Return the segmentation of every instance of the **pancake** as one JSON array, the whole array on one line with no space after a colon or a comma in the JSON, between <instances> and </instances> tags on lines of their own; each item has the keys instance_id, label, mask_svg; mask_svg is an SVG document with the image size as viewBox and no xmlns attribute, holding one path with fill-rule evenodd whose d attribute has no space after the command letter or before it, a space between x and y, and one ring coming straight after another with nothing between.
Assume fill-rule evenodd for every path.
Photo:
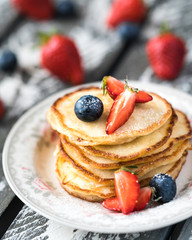
<instances>
[{"instance_id":1,"label":"pancake","mask_svg":"<svg viewBox=\"0 0 192 240\"><path fill-rule=\"evenodd\" d=\"M60 183L63 188L70 194L76 197L89 201L95 202L99 202L107 198L113 197L115 194L114 186L104 186L100 183L101 184L95 184L91 181L85 178L78 174L78 169L74 168L73 167L70 163L66 161L62 158L58 157L57 159L56 166L56 173Z\"/></svg>"},{"instance_id":2,"label":"pancake","mask_svg":"<svg viewBox=\"0 0 192 240\"><path fill-rule=\"evenodd\" d=\"M61 142L58 145L58 151L57 156L64 159L66 161L73 165L73 169L74 168L78 169L79 175L80 175L86 178L95 183L102 183L106 185L114 185L113 181L114 173L115 170L97 169L93 167L87 163L83 162L81 162L79 158L73 158L73 159L68 155L67 154L63 148ZM131 169L137 176L139 178L156 168L178 161L182 156L186 149L187 150L190 145L189 141L188 139L184 141L179 143L178 143L173 146L169 155L155 159L152 159L150 162L142 163L137 162L136 165L137 164L135 169ZM127 164L123 165L129 168L129 167L134 166L130 164L126 165Z\"/></svg>"},{"instance_id":3,"label":"pancake","mask_svg":"<svg viewBox=\"0 0 192 240\"><path fill-rule=\"evenodd\" d=\"M143 175L143 179L140 179L140 187L143 187L149 185L149 183L152 177L156 174L160 173L164 173L168 174L176 180L182 168L182 167L186 161L187 153L186 151L181 158L177 161L174 163L173 163L166 165L160 167L156 169L154 169L144 176Z\"/></svg>"},{"instance_id":4,"label":"pancake","mask_svg":"<svg viewBox=\"0 0 192 240\"><path fill-rule=\"evenodd\" d=\"M78 169L79 175L80 175L95 183L101 183L107 185L114 185L113 181L113 177L114 171L112 170L104 170L96 169L90 165L83 162L80 162L78 158L74 158L72 159L65 151L62 146L61 142L60 141L57 147L57 157L64 159L67 162L73 166L73 168Z\"/></svg>"},{"instance_id":5,"label":"pancake","mask_svg":"<svg viewBox=\"0 0 192 240\"><path fill-rule=\"evenodd\" d=\"M78 168L74 168L72 164L61 157L58 156L56 166L56 173L62 187L70 194L74 196L88 201L99 202L107 198L114 197L115 195L115 190L114 186L109 185L105 185L101 182L97 183L85 177L80 173ZM187 153L185 152L180 156L182 157L175 162L164 165L156 168L152 170L143 176L142 177L138 177L139 181L141 187L146 186L150 183L149 182L154 175L158 173L166 173L170 175L176 179L178 175L181 170L182 166L185 162Z\"/></svg>"},{"instance_id":6,"label":"pancake","mask_svg":"<svg viewBox=\"0 0 192 240\"><path fill-rule=\"evenodd\" d=\"M86 146L79 146L80 148L83 152L87 152L95 156L99 156L116 160L126 161L131 160L137 158L154 151L156 149L160 147L167 142L170 137L172 133L173 126L175 125L177 118L177 116L173 110L171 116L164 125L154 132L142 137L139 137L132 141L127 143L115 145L108 145Z\"/></svg>"},{"instance_id":7,"label":"pancake","mask_svg":"<svg viewBox=\"0 0 192 240\"><path fill-rule=\"evenodd\" d=\"M56 101L47 113L47 118L52 128L58 132L60 138L56 150L56 175L62 187L70 194L76 197L89 201L96 202L100 202L115 195L114 172L122 166L129 168L137 175L141 187L148 185L152 177L158 173L167 173L176 179L186 161L187 151L191 146L189 139L192 135L190 124L185 114L178 110L174 110L169 102L152 92L153 101L136 105L130 119L112 134L107 135L105 131L107 120L113 101L110 97L102 94L102 90L96 87L90 87L77 90L64 96ZM84 122L78 119L74 112L74 106L77 100L82 96L89 94L99 97L103 103L104 109L102 116L97 120L93 122Z\"/></svg>"},{"instance_id":8,"label":"pancake","mask_svg":"<svg viewBox=\"0 0 192 240\"><path fill-rule=\"evenodd\" d=\"M118 144L122 143L129 142L138 137L148 135L158 129L167 122L170 118L172 114L172 109L170 104L164 99L154 93L149 93L153 96L153 100L149 102L141 104L136 104L133 113L127 122L113 133L114 134L107 135L105 131L106 123L113 101L108 95L103 95L102 90L96 87L90 87L88 88L84 88L68 94L59 99L55 102L47 113L47 117L48 121L52 127L54 129L60 133L67 136L69 140L77 145L89 145L87 146L101 144L105 145ZM74 112L74 106L77 100L82 96L87 94L93 95L100 98L104 106L104 110L102 116L97 120L93 122L83 122L77 118Z\"/></svg>"},{"instance_id":9,"label":"pancake","mask_svg":"<svg viewBox=\"0 0 192 240\"><path fill-rule=\"evenodd\" d=\"M189 140L185 140L184 142L176 144L173 148L174 148L173 152L169 155L156 159L144 164L143 165L139 170L136 170L136 173L139 178L143 178L143 174L144 175L153 170L158 168L175 162L179 160L182 156L184 152L188 149L190 145Z\"/></svg>"},{"instance_id":10,"label":"pancake","mask_svg":"<svg viewBox=\"0 0 192 240\"><path fill-rule=\"evenodd\" d=\"M123 161L119 160L115 160L108 158L101 157L95 156L86 152L81 151L81 149L77 146L67 141L67 140L63 135L61 138L62 142L62 146L67 154L73 159L79 159L79 161L89 165L94 168L105 169L116 169L122 167L120 166L129 165L129 166L133 165L149 162L152 160L157 159L164 156L171 155L172 152L176 150L175 149L174 147L177 143L189 138L192 136L192 134L189 122L185 114L180 111L176 110L176 113L178 117L178 121L176 123L173 128L172 135L164 145L145 156L143 157L137 158L134 160Z\"/></svg>"}]
</instances>

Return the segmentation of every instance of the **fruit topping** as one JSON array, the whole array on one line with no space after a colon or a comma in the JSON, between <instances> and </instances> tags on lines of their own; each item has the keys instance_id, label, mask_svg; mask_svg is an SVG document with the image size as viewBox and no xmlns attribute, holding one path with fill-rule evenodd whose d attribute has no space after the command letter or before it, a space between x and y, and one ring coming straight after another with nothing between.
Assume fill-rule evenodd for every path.
<instances>
[{"instance_id":1,"label":"fruit topping","mask_svg":"<svg viewBox=\"0 0 192 240\"><path fill-rule=\"evenodd\" d=\"M134 210L135 211L139 211L144 209L147 205L150 200L151 199L152 191L151 187L148 186L146 187L141 188L139 192L139 196L136 203Z\"/></svg>"},{"instance_id":2,"label":"fruit topping","mask_svg":"<svg viewBox=\"0 0 192 240\"><path fill-rule=\"evenodd\" d=\"M59 1L55 3L55 6L56 16L60 18L68 18L75 17L77 14L77 7L75 3L75 2L67 0L63 0L65 1Z\"/></svg>"},{"instance_id":3,"label":"fruit topping","mask_svg":"<svg viewBox=\"0 0 192 240\"><path fill-rule=\"evenodd\" d=\"M75 104L74 110L77 117L81 120L87 122L95 121L95 120L99 119L103 112L103 104L101 100L98 97L90 95L84 95L80 99L79 98Z\"/></svg>"},{"instance_id":4,"label":"fruit topping","mask_svg":"<svg viewBox=\"0 0 192 240\"><path fill-rule=\"evenodd\" d=\"M2 100L0 98L0 120L1 120L4 114L4 110L5 112L4 107Z\"/></svg>"},{"instance_id":5,"label":"fruit topping","mask_svg":"<svg viewBox=\"0 0 192 240\"><path fill-rule=\"evenodd\" d=\"M84 78L84 69L81 62L81 58L78 50L74 41L70 38L65 36L59 35L54 35L42 46L41 55L41 62L42 66L48 70L53 74L59 77L61 80L66 81L75 85L78 84L82 83Z\"/></svg>"},{"instance_id":6,"label":"fruit topping","mask_svg":"<svg viewBox=\"0 0 192 240\"><path fill-rule=\"evenodd\" d=\"M7 50L3 51L0 55L0 70L4 71L5 72L13 72L15 69L17 65L17 60L16 56L13 52L9 50Z\"/></svg>"},{"instance_id":7,"label":"fruit topping","mask_svg":"<svg viewBox=\"0 0 192 240\"><path fill-rule=\"evenodd\" d=\"M110 95L112 99L115 99L120 93L124 91L125 87L125 84L122 82L111 76L107 76L103 78L103 91L104 93L106 89L109 95ZM144 103L152 100L153 99L152 96L147 93L143 91L139 90L137 93L136 98L136 103Z\"/></svg>"},{"instance_id":8,"label":"fruit topping","mask_svg":"<svg viewBox=\"0 0 192 240\"><path fill-rule=\"evenodd\" d=\"M157 77L161 79L168 80L172 80L176 78L179 74L183 67L186 54L186 46L184 40L169 31L164 31L164 32L157 36L149 40L146 47L146 50L149 61L152 68Z\"/></svg>"},{"instance_id":9,"label":"fruit topping","mask_svg":"<svg viewBox=\"0 0 192 240\"><path fill-rule=\"evenodd\" d=\"M122 213L127 214L133 211L135 207L139 194L139 188L140 188L137 176L130 172L122 169L120 169L114 173L115 188L116 196L119 202Z\"/></svg>"},{"instance_id":10,"label":"fruit topping","mask_svg":"<svg viewBox=\"0 0 192 240\"><path fill-rule=\"evenodd\" d=\"M123 24L119 27L118 32L120 36L123 39L121 40L127 41L131 41L137 39L138 35L139 37L140 30L140 26L137 24L125 23Z\"/></svg>"},{"instance_id":11,"label":"fruit topping","mask_svg":"<svg viewBox=\"0 0 192 240\"><path fill-rule=\"evenodd\" d=\"M119 202L117 198L115 197L113 198L105 199L102 203L103 207L107 208L107 209L120 212L121 210Z\"/></svg>"},{"instance_id":12,"label":"fruit topping","mask_svg":"<svg viewBox=\"0 0 192 240\"><path fill-rule=\"evenodd\" d=\"M137 93L132 88L128 88L126 87L123 92L118 95L113 103L107 120L106 131L107 134L111 134L114 132L126 122L129 118L133 112L135 104L135 101Z\"/></svg>"},{"instance_id":13,"label":"fruit topping","mask_svg":"<svg viewBox=\"0 0 192 240\"><path fill-rule=\"evenodd\" d=\"M149 184L153 189L153 200L157 201L161 203L165 203L170 201L175 197L176 193L176 183L175 181L170 175L162 173L158 173L160 174L156 174L151 180Z\"/></svg>"},{"instance_id":14,"label":"fruit topping","mask_svg":"<svg viewBox=\"0 0 192 240\"><path fill-rule=\"evenodd\" d=\"M53 1L51 0L13 0L11 1L13 5L18 11L27 16L37 20L46 20L52 18L54 14L54 8Z\"/></svg>"},{"instance_id":15,"label":"fruit topping","mask_svg":"<svg viewBox=\"0 0 192 240\"><path fill-rule=\"evenodd\" d=\"M124 22L141 22L144 18L146 14L147 10L145 5L143 1L141 0L115 0L112 4L107 19L107 25L109 28L113 28Z\"/></svg>"}]
</instances>

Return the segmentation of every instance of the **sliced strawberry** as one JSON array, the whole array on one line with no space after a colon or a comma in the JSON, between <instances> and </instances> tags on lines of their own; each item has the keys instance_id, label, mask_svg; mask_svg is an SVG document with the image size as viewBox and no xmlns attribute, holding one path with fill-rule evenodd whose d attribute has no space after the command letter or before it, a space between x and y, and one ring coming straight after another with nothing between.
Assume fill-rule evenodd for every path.
<instances>
[{"instance_id":1,"label":"sliced strawberry","mask_svg":"<svg viewBox=\"0 0 192 240\"><path fill-rule=\"evenodd\" d=\"M114 99L122 92L123 92L125 88L125 84L122 82L111 76L107 76L103 78L103 91L105 91L105 89L106 89L111 98Z\"/></svg>"},{"instance_id":2,"label":"sliced strawberry","mask_svg":"<svg viewBox=\"0 0 192 240\"><path fill-rule=\"evenodd\" d=\"M138 91L137 95L136 96L136 103L145 103L150 101L153 100L153 97L144 91Z\"/></svg>"},{"instance_id":3,"label":"sliced strawberry","mask_svg":"<svg viewBox=\"0 0 192 240\"><path fill-rule=\"evenodd\" d=\"M139 192L139 196L136 204L134 210L137 211L143 210L146 206L150 200L151 199L152 191L150 187L144 187L142 188L141 188Z\"/></svg>"},{"instance_id":4,"label":"sliced strawberry","mask_svg":"<svg viewBox=\"0 0 192 240\"><path fill-rule=\"evenodd\" d=\"M107 120L106 131L107 134L110 134L117 130L120 127L127 121L133 112L135 104L136 94L136 93L130 90L126 89L122 92L122 93L118 95L114 102L112 106Z\"/></svg>"},{"instance_id":5,"label":"sliced strawberry","mask_svg":"<svg viewBox=\"0 0 192 240\"><path fill-rule=\"evenodd\" d=\"M116 197L112 198L106 199L102 202L102 206L110 210L117 211L121 212L119 211L121 211L119 202Z\"/></svg>"},{"instance_id":6,"label":"sliced strawberry","mask_svg":"<svg viewBox=\"0 0 192 240\"><path fill-rule=\"evenodd\" d=\"M110 95L112 99L115 99L120 93L124 91L125 87L125 84L122 82L111 76L108 76L103 78L103 88L107 90L108 94ZM145 103L152 100L153 99L152 96L147 93L143 91L138 91L137 95L136 96L136 103Z\"/></svg>"},{"instance_id":7,"label":"sliced strawberry","mask_svg":"<svg viewBox=\"0 0 192 240\"><path fill-rule=\"evenodd\" d=\"M114 173L115 189L117 198L119 202L122 213L127 214L133 211L135 207L139 194L139 184L137 176L132 173L126 171L121 169L122 170L117 171Z\"/></svg>"}]
</instances>

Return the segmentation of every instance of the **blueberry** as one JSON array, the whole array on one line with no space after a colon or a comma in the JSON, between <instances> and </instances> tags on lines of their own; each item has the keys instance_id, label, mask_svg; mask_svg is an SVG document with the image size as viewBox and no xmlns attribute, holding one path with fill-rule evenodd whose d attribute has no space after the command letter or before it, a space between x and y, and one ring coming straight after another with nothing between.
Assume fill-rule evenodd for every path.
<instances>
[{"instance_id":1,"label":"blueberry","mask_svg":"<svg viewBox=\"0 0 192 240\"><path fill-rule=\"evenodd\" d=\"M88 122L94 121L98 119L102 115L103 109L103 104L101 100L98 97L90 95L84 95L78 100L77 101L74 108L75 113L78 118L83 121Z\"/></svg>"},{"instance_id":2,"label":"blueberry","mask_svg":"<svg viewBox=\"0 0 192 240\"><path fill-rule=\"evenodd\" d=\"M73 17L77 15L77 8L76 4L72 1L67 1L68 0L64 1L61 1L57 2L55 7L56 15L57 17L62 18L68 18Z\"/></svg>"},{"instance_id":3,"label":"blueberry","mask_svg":"<svg viewBox=\"0 0 192 240\"><path fill-rule=\"evenodd\" d=\"M119 28L119 32L118 30L120 36L124 41L128 41L136 39L138 36L140 31L140 27L139 25L128 23L124 23L126 24L122 24Z\"/></svg>"},{"instance_id":4,"label":"blueberry","mask_svg":"<svg viewBox=\"0 0 192 240\"><path fill-rule=\"evenodd\" d=\"M15 69L17 65L17 60L16 56L12 51L8 50L4 51L0 54L0 70L4 71L5 72L13 72Z\"/></svg>"},{"instance_id":5,"label":"blueberry","mask_svg":"<svg viewBox=\"0 0 192 240\"><path fill-rule=\"evenodd\" d=\"M176 193L176 183L175 181L170 175L162 173L161 173L154 175L149 184L154 190L154 195L153 200L157 201L161 203L165 203L170 201L175 197Z\"/></svg>"}]
</instances>

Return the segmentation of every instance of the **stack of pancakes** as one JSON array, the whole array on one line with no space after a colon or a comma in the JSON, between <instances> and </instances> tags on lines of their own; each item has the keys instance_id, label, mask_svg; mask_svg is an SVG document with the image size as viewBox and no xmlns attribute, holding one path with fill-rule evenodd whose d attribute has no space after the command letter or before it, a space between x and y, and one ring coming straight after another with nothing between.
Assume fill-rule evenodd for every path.
<instances>
[{"instance_id":1,"label":"stack of pancakes","mask_svg":"<svg viewBox=\"0 0 192 240\"><path fill-rule=\"evenodd\" d=\"M47 118L53 129L57 131L60 137L56 152L57 159L56 164L56 173L62 187L69 193L74 196L90 201L101 201L104 199L115 196L114 183L114 171L123 166L130 168L137 176L141 186L147 186L152 176L158 173L167 173L176 179L186 160L187 151L191 146L189 140L192 136L191 128L188 120L183 112L173 109L170 103L156 94L150 93L154 99L149 102L136 104L134 111L129 120L112 134L107 135L105 131L107 119L113 102L109 95L103 95L102 90L96 87L83 88L68 94L57 100L48 111ZM77 100L84 95L93 95L99 97L103 103L104 109L102 116L98 120L91 122L83 122L76 117L74 110L74 106Z\"/></svg>"}]
</instances>

